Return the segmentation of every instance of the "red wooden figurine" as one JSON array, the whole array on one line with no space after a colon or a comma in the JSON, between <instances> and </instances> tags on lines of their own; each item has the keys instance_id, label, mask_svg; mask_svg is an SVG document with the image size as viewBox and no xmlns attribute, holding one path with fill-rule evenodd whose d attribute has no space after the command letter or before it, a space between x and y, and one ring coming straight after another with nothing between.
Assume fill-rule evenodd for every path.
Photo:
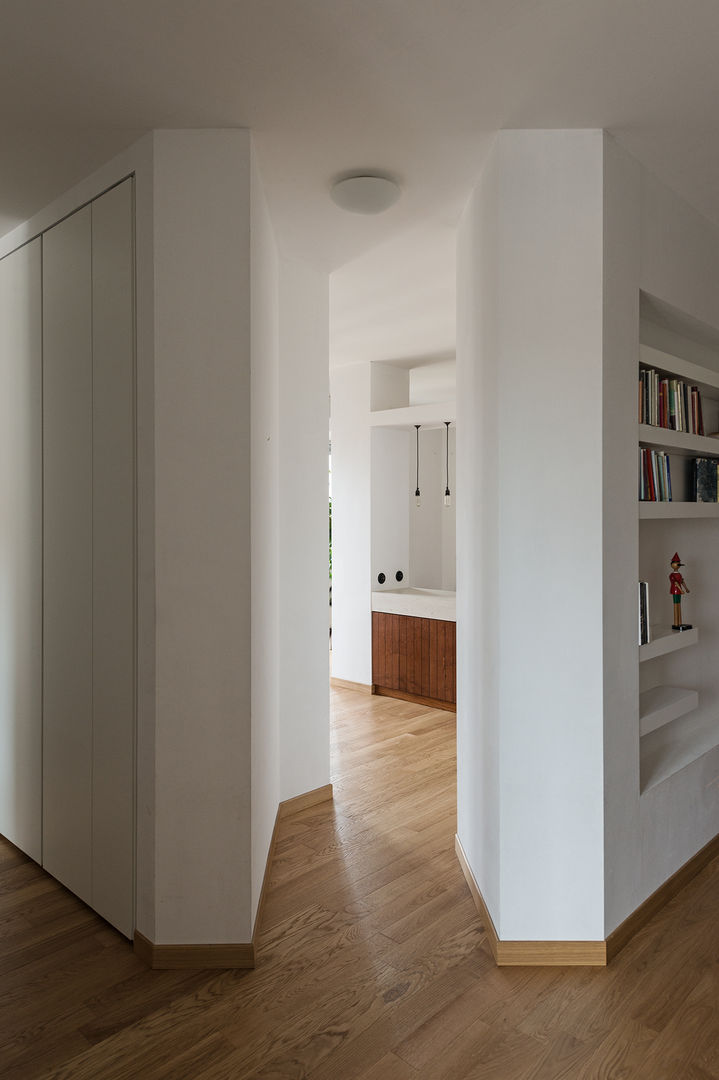
<instances>
[{"instance_id":1,"label":"red wooden figurine","mask_svg":"<svg viewBox=\"0 0 719 1080\"><path fill-rule=\"evenodd\" d=\"M672 629L679 631L687 630L692 628L691 624L683 623L681 613L681 596L690 592L679 569L683 565L680 560L678 553L675 553L671 561L672 572L669 576L670 584L670 591L673 602L673 622Z\"/></svg>"}]
</instances>

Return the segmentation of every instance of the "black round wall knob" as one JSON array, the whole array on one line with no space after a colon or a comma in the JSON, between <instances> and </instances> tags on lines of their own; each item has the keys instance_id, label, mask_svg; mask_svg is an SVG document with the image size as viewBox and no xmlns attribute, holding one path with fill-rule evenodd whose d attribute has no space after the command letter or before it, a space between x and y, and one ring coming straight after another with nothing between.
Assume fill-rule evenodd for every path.
<instances>
[{"instance_id":1,"label":"black round wall knob","mask_svg":"<svg viewBox=\"0 0 719 1080\"><path fill-rule=\"evenodd\" d=\"M379 584L384 584L386 580L386 575L382 572L380 572L377 579Z\"/></svg>"}]
</instances>

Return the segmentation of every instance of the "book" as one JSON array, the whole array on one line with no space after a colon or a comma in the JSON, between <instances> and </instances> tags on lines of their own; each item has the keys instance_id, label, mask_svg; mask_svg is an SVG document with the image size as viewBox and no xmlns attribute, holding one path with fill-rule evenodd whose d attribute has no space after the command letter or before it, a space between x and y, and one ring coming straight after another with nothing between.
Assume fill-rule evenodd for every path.
<instances>
[{"instance_id":1,"label":"book","mask_svg":"<svg viewBox=\"0 0 719 1080\"><path fill-rule=\"evenodd\" d=\"M709 458L695 458L693 464L693 491L694 501L706 503L717 503L719 492L717 478L718 473L717 466L717 459Z\"/></svg>"},{"instance_id":2,"label":"book","mask_svg":"<svg viewBox=\"0 0 719 1080\"><path fill-rule=\"evenodd\" d=\"M648 583L645 581L640 581L638 595L638 644L641 645L649 643L651 636L649 621Z\"/></svg>"}]
</instances>

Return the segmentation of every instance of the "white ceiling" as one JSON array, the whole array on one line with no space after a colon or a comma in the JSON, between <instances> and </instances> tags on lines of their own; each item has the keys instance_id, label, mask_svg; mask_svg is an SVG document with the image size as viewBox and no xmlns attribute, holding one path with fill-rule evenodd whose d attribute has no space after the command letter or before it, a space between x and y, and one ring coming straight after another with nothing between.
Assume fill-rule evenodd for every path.
<instances>
[{"instance_id":1,"label":"white ceiling","mask_svg":"<svg viewBox=\"0 0 719 1080\"><path fill-rule=\"evenodd\" d=\"M445 357L454 347L454 227L493 133L504 127L605 127L653 171L714 222L719 222L719 6L715 0L3 0L0 11L3 63L0 73L0 233L9 230L151 127L239 126L252 128L281 249L333 272L331 341L334 361ZM397 205L376 218L346 214L327 197L332 178L354 168L387 170L398 178L405 192Z\"/></svg>"}]
</instances>

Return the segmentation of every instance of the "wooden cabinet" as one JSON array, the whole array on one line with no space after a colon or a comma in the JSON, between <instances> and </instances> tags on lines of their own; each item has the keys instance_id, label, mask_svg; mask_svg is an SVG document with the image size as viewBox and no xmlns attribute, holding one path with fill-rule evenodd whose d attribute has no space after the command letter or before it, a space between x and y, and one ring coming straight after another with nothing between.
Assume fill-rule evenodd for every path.
<instances>
[{"instance_id":1,"label":"wooden cabinet","mask_svg":"<svg viewBox=\"0 0 719 1080\"><path fill-rule=\"evenodd\" d=\"M456 702L456 626L455 622L376 612L372 614L372 652L373 688L375 693L404 698L452 710Z\"/></svg>"},{"instance_id":2,"label":"wooden cabinet","mask_svg":"<svg viewBox=\"0 0 719 1080\"><path fill-rule=\"evenodd\" d=\"M127 936L131 936L134 926L135 531L134 442L133 204L132 181L127 180L46 232L43 237L43 596L43 866Z\"/></svg>"}]
</instances>

